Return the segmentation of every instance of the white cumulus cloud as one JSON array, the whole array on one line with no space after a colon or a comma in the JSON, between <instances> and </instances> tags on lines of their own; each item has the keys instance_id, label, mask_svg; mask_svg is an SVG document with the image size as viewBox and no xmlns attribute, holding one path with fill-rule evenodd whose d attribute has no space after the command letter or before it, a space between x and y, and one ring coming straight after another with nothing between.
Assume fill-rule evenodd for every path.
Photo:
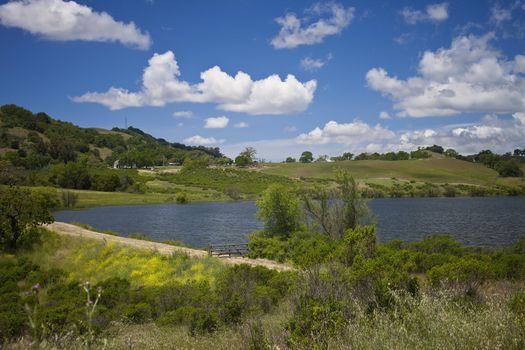
<instances>
[{"instance_id":1,"label":"white cumulus cloud","mask_svg":"<svg viewBox=\"0 0 525 350\"><path fill-rule=\"evenodd\" d=\"M231 156L235 156L247 146L251 146L256 148L260 157L277 161L282 161L286 156L290 155L298 157L302 151L309 150L316 154L339 155L347 151L355 153L367 152L412 151L420 146L424 147L436 144L448 148L453 148L463 154L473 154L485 149L490 149L501 154L519 148L523 148L523 141L525 137L525 113L515 113L511 116L500 117L489 114L476 123L446 125L442 127L419 129L408 131L404 130L394 131L380 125L374 126L359 120L348 123L329 122L323 127L317 127L307 133L301 134L294 138L252 141L221 146L222 150Z\"/></svg>"},{"instance_id":2,"label":"white cumulus cloud","mask_svg":"<svg viewBox=\"0 0 525 350\"><path fill-rule=\"evenodd\" d=\"M369 87L389 97L395 102L394 108L398 110L397 116L421 117L434 116L450 116L465 112L504 113L512 113L525 111L525 78L523 74L524 64L522 54L511 60L507 59L498 51L491 47L490 42L494 37L493 32L482 36L469 35L455 38L449 48L441 48L435 51L426 51L422 56L419 63L418 74L405 80L390 75L382 68L373 68L367 72L366 79Z\"/></svg>"},{"instance_id":3,"label":"white cumulus cloud","mask_svg":"<svg viewBox=\"0 0 525 350\"><path fill-rule=\"evenodd\" d=\"M298 18L296 14L289 13L282 17L277 18L276 21L281 27L279 34L272 39L271 44L275 49L294 48L303 45L311 45L320 43L328 36L338 34L349 25L354 16L355 9L352 7L345 8L343 5L333 2L327 3L318 3L306 10L308 15L307 18ZM312 22L313 17L316 21ZM327 15L329 17L321 17Z\"/></svg>"},{"instance_id":4,"label":"white cumulus cloud","mask_svg":"<svg viewBox=\"0 0 525 350\"><path fill-rule=\"evenodd\" d=\"M233 126L236 128L248 128L249 126L249 124L245 122L241 122L237 123Z\"/></svg>"},{"instance_id":5,"label":"white cumulus cloud","mask_svg":"<svg viewBox=\"0 0 525 350\"><path fill-rule=\"evenodd\" d=\"M216 117L206 118L204 128L225 128L228 124L230 119L225 116L219 116L221 117Z\"/></svg>"},{"instance_id":6,"label":"white cumulus cloud","mask_svg":"<svg viewBox=\"0 0 525 350\"><path fill-rule=\"evenodd\" d=\"M64 41L80 40L85 41L108 42L119 42L125 45L145 50L151 46L151 38L147 32L142 32L133 22L127 23L116 21L112 16L105 12L97 12L88 6L79 4L74 1L50 0L19 0L8 2L0 7L0 23L5 26L19 28L49 40Z\"/></svg>"},{"instance_id":7,"label":"white cumulus cloud","mask_svg":"<svg viewBox=\"0 0 525 350\"><path fill-rule=\"evenodd\" d=\"M312 72L317 70L321 68L325 65L325 62L320 59L315 59L310 57L306 57L301 60L301 66L304 70Z\"/></svg>"},{"instance_id":8,"label":"white cumulus cloud","mask_svg":"<svg viewBox=\"0 0 525 350\"><path fill-rule=\"evenodd\" d=\"M179 118L183 118L188 119L192 118L193 114L193 112L191 111L177 111L172 114L173 118L177 119Z\"/></svg>"},{"instance_id":9,"label":"white cumulus cloud","mask_svg":"<svg viewBox=\"0 0 525 350\"><path fill-rule=\"evenodd\" d=\"M432 22L439 22L447 20L449 16L448 11L448 3L443 3L431 4L426 7L425 11L415 10L409 7L404 8L400 13L408 24L416 24L419 22L431 21Z\"/></svg>"},{"instance_id":10,"label":"white cumulus cloud","mask_svg":"<svg viewBox=\"0 0 525 350\"><path fill-rule=\"evenodd\" d=\"M300 134L296 139L297 142L303 144L323 144L332 143L350 145L359 143L369 139L379 139L390 138L394 136L393 132L384 128L379 124L372 126L357 119L350 123L340 123L333 121L327 122L322 129L318 127L307 133Z\"/></svg>"},{"instance_id":11,"label":"white cumulus cloud","mask_svg":"<svg viewBox=\"0 0 525 350\"><path fill-rule=\"evenodd\" d=\"M155 54L149 60L143 74L141 91L131 92L122 88L111 87L105 92L88 92L81 96L73 97L75 102L89 102L102 104L114 110L130 107L149 106L163 106L168 103L182 102L205 103L216 103L220 109L229 111L240 112L256 115L266 114L273 115L301 112L307 109L313 99L317 84L316 80L311 80L304 83L297 80L294 75L288 75L284 81L276 74L260 80L253 81L249 75L243 72L238 72L235 76L231 76L216 66L201 73L201 83L191 84L180 79L181 74L178 64L172 51L168 51L163 54Z\"/></svg>"},{"instance_id":12,"label":"white cumulus cloud","mask_svg":"<svg viewBox=\"0 0 525 350\"><path fill-rule=\"evenodd\" d=\"M441 145L446 148L453 148L462 153L476 153L482 150L487 149L500 153L511 151L516 148L523 148L523 141L525 138L525 113L514 113L510 119L503 119L493 115L486 115L480 122L462 126L457 126L443 127L438 130L405 132L401 136L397 147L406 148L412 148L419 146L436 144Z\"/></svg>"},{"instance_id":13,"label":"white cumulus cloud","mask_svg":"<svg viewBox=\"0 0 525 350\"><path fill-rule=\"evenodd\" d=\"M216 145L224 143L226 141L223 139L215 139L214 137L210 137L206 138L199 135L195 135L187 138L183 140L184 143L188 145L201 146L205 146Z\"/></svg>"}]
</instances>

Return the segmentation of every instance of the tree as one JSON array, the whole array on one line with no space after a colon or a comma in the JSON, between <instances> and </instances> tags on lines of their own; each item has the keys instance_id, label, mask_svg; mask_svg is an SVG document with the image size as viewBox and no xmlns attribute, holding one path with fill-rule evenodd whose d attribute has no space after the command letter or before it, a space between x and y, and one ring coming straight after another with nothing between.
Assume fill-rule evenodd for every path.
<instances>
[{"instance_id":1,"label":"tree","mask_svg":"<svg viewBox=\"0 0 525 350\"><path fill-rule=\"evenodd\" d=\"M357 184L355 180L348 171L340 170L336 175L336 182L338 183L340 191L341 199L344 204L343 222L346 229L355 229L359 223L359 220L367 214L367 207L365 202L361 198L359 193Z\"/></svg>"},{"instance_id":2,"label":"tree","mask_svg":"<svg viewBox=\"0 0 525 350\"><path fill-rule=\"evenodd\" d=\"M520 168L520 164L517 160L513 159L509 160L503 160L498 162L495 166L495 170L498 171L499 175L503 177L519 177L523 176L523 172Z\"/></svg>"},{"instance_id":3,"label":"tree","mask_svg":"<svg viewBox=\"0 0 525 350\"><path fill-rule=\"evenodd\" d=\"M296 162L296 159L291 157L287 157L285 161L287 163L292 163Z\"/></svg>"},{"instance_id":4,"label":"tree","mask_svg":"<svg viewBox=\"0 0 525 350\"><path fill-rule=\"evenodd\" d=\"M235 158L235 164L236 166L240 166L242 167L251 165L253 162L252 158L244 154L241 154Z\"/></svg>"},{"instance_id":5,"label":"tree","mask_svg":"<svg viewBox=\"0 0 525 350\"><path fill-rule=\"evenodd\" d=\"M208 167L210 160L208 156L202 155L196 157L192 157L188 155L184 158L183 165L183 171L187 172L188 171L192 171L200 169L204 169Z\"/></svg>"},{"instance_id":6,"label":"tree","mask_svg":"<svg viewBox=\"0 0 525 350\"><path fill-rule=\"evenodd\" d=\"M426 150L437 153L442 154L444 151L443 147L438 145L434 145L432 146L426 147Z\"/></svg>"},{"instance_id":7,"label":"tree","mask_svg":"<svg viewBox=\"0 0 525 350\"><path fill-rule=\"evenodd\" d=\"M336 176L336 180L338 184L338 188L334 190L319 187L303 195L304 207L312 224L324 234L335 240L341 239L345 231L349 229L353 229L357 227L361 219L367 215L368 211L366 204L359 194L357 184L348 171L339 170Z\"/></svg>"},{"instance_id":8,"label":"tree","mask_svg":"<svg viewBox=\"0 0 525 350\"><path fill-rule=\"evenodd\" d=\"M87 164L84 162L69 162L66 164L60 164L56 165L53 169L53 179L55 183L61 187L65 188L80 189L89 189L91 186L91 182L92 180L87 168Z\"/></svg>"},{"instance_id":9,"label":"tree","mask_svg":"<svg viewBox=\"0 0 525 350\"><path fill-rule=\"evenodd\" d=\"M300 159L298 160L302 163L311 163L313 160L313 156L312 152L308 151L304 151L301 155Z\"/></svg>"},{"instance_id":10,"label":"tree","mask_svg":"<svg viewBox=\"0 0 525 350\"><path fill-rule=\"evenodd\" d=\"M31 229L43 224L53 223L54 219L50 210L58 205L58 200L56 193L47 191L33 191L14 186L0 188L0 244L5 251L16 251L19 239Z\"/></svg>"},{"instance_id":11,"label":"tree","mask_svg":"<svg viewBox=\"0 0 525 350\"><path fill-rule=\"evenodd\" d=\"M258 210L257 215L264 223L265 232L271 237L276 237L286 239L301 228L302 215L300 209L300 201L297 195L291 191L288 187L279 184L275 184L269 186L264 192L261 198L257 202Z\"/></svg>"},{"instance_id":12,"label":"tree","mask_svg":"<svg viewBox=\"0 0 525 350\"><path fill-rule=\"evenodd\" d=\"M249 157L252 161L257 153L257 151L252 147L246 147L240 154L240 155Z\"/></svg>"},{"instance_id":13,"label":"tree","mask_svg":"<svg viewBox=\"0 0 525 350\"><path fill-rule=\"evenodd\" d=\"M444 152L444 153L446 157L452 158L456 158L458 156L458 152L455 150L450 148L448 149Z\"/></svg>"},{"instance_id":14,"label":"tree","mask_svg":"<svg viewBox=\"0 0 525 350\"><path fill-rule=\"evenodd\" d=\"M350 152L344 152L341 157L342 160L351 160L353 158L354 154Z\"/></svg>"},{"instance_id":15,"label":"tree","mask_svg":"<svg viewBox=\"0 0 525 350\"><path fill-rule=\"evenodd\" d=\"M516 156L521 156L521 157L525 156L525 147L523 150L517 149L514 150L513 155Z\"/></svg>"}]
</instances>

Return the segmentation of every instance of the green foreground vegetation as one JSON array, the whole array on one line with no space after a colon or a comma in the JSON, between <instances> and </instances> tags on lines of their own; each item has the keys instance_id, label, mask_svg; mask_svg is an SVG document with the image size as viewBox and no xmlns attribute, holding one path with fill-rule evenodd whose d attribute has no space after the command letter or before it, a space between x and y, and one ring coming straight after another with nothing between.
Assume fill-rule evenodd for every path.
<instances>
[{"instance_id":1,"label":"green foreground vegetation","mask_svg":"<svg viewBox=\"0 0 525 350\"><path fill-rule=\"evenodd\" d=\"M306 191L298 187L276 184L270 185L257 202L264 229L253 234L249 243L251 256L286 261L296 266L294 271L279 272L262 267L224 265L218 258L191 258L182 254L164 256L155 252L124 247L101 241L61 236L43 229L38 224L52 221L50 210L60 202L53 191L15 187L0 187L0 347L8 349L167 349L171 348L206 349L345 349L427 349L444 348L467 349L522 349L525 345L525 237L508 248L492 249L464 247L448 236L434 235L413 243L394 241L378 244L374 226L365 225L367 210L355 180L345 171L337 173L335 187L319 187Z\"/></svg>"}]
</instances>

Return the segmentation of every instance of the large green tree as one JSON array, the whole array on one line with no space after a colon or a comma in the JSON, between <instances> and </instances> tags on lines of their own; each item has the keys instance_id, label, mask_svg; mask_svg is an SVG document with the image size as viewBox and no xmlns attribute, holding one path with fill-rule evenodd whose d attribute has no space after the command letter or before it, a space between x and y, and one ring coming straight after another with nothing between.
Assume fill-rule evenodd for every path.
<instances>
[{"instance_id":1,"label":"large green tree","mask_svg":"<svg viewBox=\"0 0 525 350\"><path fill-rule=\"evenodd\" d=\"M312 152L308 151L304 151L301 155L299 161L302 163L311 163L313 160L313 156Z\"/></svg>"},{"instance_id":2,"label":"large green tree","mask_svg":"<svg viewBox=\"0 0 525 350\"><path fill-rule=\"evenodd\" d=\"M58 204L57 192L30 190L14 186L8 186L6 187L0 187L0 246L7 251L12 251L16 250L19 239L30 230L42 224L52 223L54 220L50 210Z\"/></svg>"},{"instance_id":3,"label":"large green tree","mask_svg":"<svg viewBox=\"0 0 525 350\"><path fill-rule=\"evenodd\" d=\"M269 186L264 192L262 197L257 202L259 209L256 216L264 222L264 227L265 231L269 236L283 238L289 238L295 232L301 228L302 218L300 207L300 201L297 195L291 191L288 187L279 184L275 184Z\"/></svg>"}]
</instances>

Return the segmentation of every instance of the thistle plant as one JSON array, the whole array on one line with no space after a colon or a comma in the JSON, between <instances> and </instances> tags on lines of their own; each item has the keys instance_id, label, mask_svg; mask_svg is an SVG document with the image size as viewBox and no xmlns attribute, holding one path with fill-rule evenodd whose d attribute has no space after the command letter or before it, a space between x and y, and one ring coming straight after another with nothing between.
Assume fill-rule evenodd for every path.
<instances>
[{"instance_id":1,"label":"thistle plant","mask_svg":"<svg viewBox=\"0 0 525 350\"><path fill-rule=\"evenodd\" d=\"M96 308L102 293L102 287L98 286L96 290L96 296L93 301L92 294L92 288L90 282L86 281L83 286L83 288L86 293L86 303L85 307L86 307L85 313L87 322L87 326L88 330L86 341L86 348L90 349L95 339L95 333L93 327L93 316L96 310Z\"/></svg>"},{"instance_id":2,"label":"thistle plant","mask_svg":"<svg viewBox=\"0 0 525 350\"><path fill-rule=\"evenodd\" d=\"M38 304L39 306L38 294L41 286L38 282L31 287L31 292L33 295L35 300L32 309L26 302L25 309L27 313L29 321L29 324L33 333L34 340L39 340L38 323Z\"/></svg>"}]
</instances>

